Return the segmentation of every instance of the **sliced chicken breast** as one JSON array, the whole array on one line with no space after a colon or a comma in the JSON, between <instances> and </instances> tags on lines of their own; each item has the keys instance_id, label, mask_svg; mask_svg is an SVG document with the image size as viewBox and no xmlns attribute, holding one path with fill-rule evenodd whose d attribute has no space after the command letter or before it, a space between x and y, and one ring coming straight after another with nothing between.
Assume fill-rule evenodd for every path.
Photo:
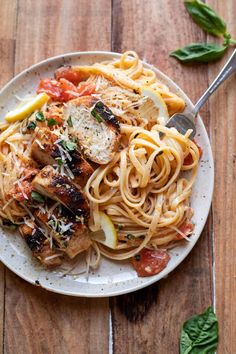
<instances>
[{"instance_id":1,"label":"sliced chicken breast","mask_svg":"<svg viewBox=\"0 0 236 354\"><path fill-rule=\"evenodd\" d=\"M65 208L60 206L54 210L52 214L43 213L42 211L38 211L35 213L35 217L48 228L56 244L57 244L61 251L65 252L71 259L80 253L86 250L90 247L92 243L88 233L88 229L84 224L80 222L76 222L76 217Z\"/></svg>"},{"instance_id":2,"label":"sliced chicken breast","mask_svg":"<svg viewBox=\"0 0 236 354\"><path fill-rule=\"evenodd\" d=\"M45 266L51 268L60 266L62 263L62 255L57 252L54 249L50 248L50 244L49 240L45 237L43 233L35 223L32 228L27 225L21 225L19 229L22 236L31 250L34 257L35 257Z\"/></svg>"},{"instance_id":3,"label":"sliced chicken breast","mask_svg":"<svg viewBox=\"0 0 236 354\"><path fill-rule=\"evenodd\" d=\"M89 204L87 198L83 192L79 187L74 185L68 177L63 176L56 172L52 166L46 166L36 175L32 182L33 189L45 196L57 201L62 204L67 208L75 215L79 218L83 218L85 225L88 221L89 215Z\"/></svg>"},{"instance_id":4,"label":"sliced chicken breast","mask_svg":"<svg viewBox=\"0 0 236 354\"><path fill-rule=\"evenodd\" d=\"M73 138L77 140L85 156L92 161L99 164L106 164L110 162L118 148L120 139L120 125L118 119L113 114L111 110L100 101L89 96L85 96L71 101L65 106L65 115L72 118L73 126L69 127L69 133Z\"/></svg>"},{"instance_id":5,"label":"sliced chicken breast","mask_svg":"<svg viewBox=\"0 0 236 354\"><path fill-rule=\"evenodd\" d=\"M62 144L66 145L64 140L60 141L60 135L56 134L52 131L46 128L41 128L37 133L32 145L31 150L31 154L32 158L42 165L64 164L64 166L69 168L72 173L73 177L73 181L83 187L84 187L88 179L92 174L94 170L90 164L84 159L82 155L77 148L66 151Z\"/></svg>"}]
</instances>

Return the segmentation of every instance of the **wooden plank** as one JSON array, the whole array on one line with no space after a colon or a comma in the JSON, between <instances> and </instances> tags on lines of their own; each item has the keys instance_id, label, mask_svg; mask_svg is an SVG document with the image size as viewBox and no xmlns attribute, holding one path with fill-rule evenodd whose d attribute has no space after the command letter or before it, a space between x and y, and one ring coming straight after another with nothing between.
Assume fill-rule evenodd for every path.
<instances>
[{"instance_id":1,"label":"wooden plank","mask_svg":"<svg viewBox=\"0 0 236 354\"><path fill-rule=\"evenodd\" d=\"M227 354L236 353L236 338L235 334L236 322L236 263L235 259L236 249L235 239L236 217L236 205L235 198L236 188L235 179L236 147L236 138L235 134L236 128L235 112L236 98L235 86L236 84L236 76L232 75L217 91L210 100L210 104L212 131L212 137L215 162L215 187L213 203L214 216L215 260L216 292L216 309L220 325L220 344L217 352ZM235 39L236 36L235 22L236 10L236 2L232 0L225 2L213 0L207 1L225 20L228 26L228 30ZM223 59L214 64L209 65L209 77L211 82L215 78L227 59L233 52L230 48ZM209 37L209 41L214 39Z\"/></svg>"},{"instance_id":2,"label":"wooden plank","mask_svg":"<svg viewBox=\"0 0 236 354\"><path fill-rule=\"evenodd\" d=\"M64 296L56 294L50 293L42 289L34 287L23 281L12 273L8 272L7 278L6 297L6 330L5 353L48 354L52 354L57 353L64 354L104 353L108 353L107 324L107 300L94 300Z\"/></svg>"},{"instance_id":3,"label":"wooden plank","mask_svg":"<svg viewBox=\"0 0 236 354\"><path fill-rule=\"evenodd\" d=\"M6 281L6 327L4 347L4 353L35 353L39 354L58 353L63 354L108 353L108 318L109 313L108 300L79 299L56 295L34 287L28 284L7 270ZM18 21L16 43L16 53L15 68L17 72L38 61L50 56L65 52L97 49L98 45L101 50L110 50L110 27L111 19L110 0L102 0L98 2L82 0L78 2L71 0L40 0L36 1L26 0L20 0L18 10Z\"/></svg>"},{"instance_id":4,"label":"wooden plank","mask_svg":"<svg viewBox=\"0 0 236 354\"><path fill-rule=\"evenodd\" d=\"M78 1L70 0L52 0L48 1L40 0L36 1L26 0L19 0L19 7L16 50L16 64L15 62L16 71L20 71L33 64L48 57L68 52L95 50L99 48L101 50L110 50L111 13L110 0L92 1L82 0Z\"/></svg>"},{"instance_id":5,"label":"wooden plank","mask_svg":"<svg viewBox=\"0 0 236 354\"><path fill-rule=\"evenodd\" d=\"M168 278L161 281L156 285L137 293L123 296L112 301L114 353L177 353L179 334L183 321L195 313L203 311L212 301L212 276L211 272L212 256L211 224L209 220L197 245L187 258ZM207 65L185 67L167 56L172 50L194 41L205 41L205 36L190 19L184 9L182 0L176 0L174 6L172 1L161 0L157 1L153 0L148 1L134 0L127 1L123 0L113 0L113 29L112 36L113 50L120 52L129 49L135 50L149 62L156 66L173 78L185 91L194 102L207 87ZM207 127L209 119L208 107L206 105L202 112ZM124 337L130 339L124 341Z\"/></svg>"},{"instance_id":6,"label":"wooden plank","mask_svg":"<svg viewBox=\"0 0 236 354\"><path fill-rule=\"evenodd\" d=\"M10 2L6 1L1 3L0 10L0 51L1 65L0 88L13 76L14 70L14 60L15 40L16 14L17 2L14 0ZM0 349L1 353L3 347L4 327L4 321L5 311L4 307L5 275L5 267L0 263ZM11 21L8 21L10 17Z\"/></svg>"}]
</instances>

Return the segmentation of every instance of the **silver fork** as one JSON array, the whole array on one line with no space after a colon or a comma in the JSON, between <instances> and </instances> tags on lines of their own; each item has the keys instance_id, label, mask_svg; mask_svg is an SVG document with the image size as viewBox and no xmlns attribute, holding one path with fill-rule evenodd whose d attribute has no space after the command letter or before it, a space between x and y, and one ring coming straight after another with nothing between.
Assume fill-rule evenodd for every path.
<instances>
[{"instance_id":1,"label":"silver fork","mask_svg":"<svg viewBox=\"0 0 236 354\"><path fill-rule=\"evenodd\" d=\"M192 131L190 137L192 140L196 133L195 119L200 109L207 100L211 95L230 75L236 71L236 48L233 53L214 81L212 83L206 91L197 102L192 111L185 113L177 113L173 115L168 121L166 125L168 128L175 127L183 136L190 128Z\"/></svg>"}]
</instances>

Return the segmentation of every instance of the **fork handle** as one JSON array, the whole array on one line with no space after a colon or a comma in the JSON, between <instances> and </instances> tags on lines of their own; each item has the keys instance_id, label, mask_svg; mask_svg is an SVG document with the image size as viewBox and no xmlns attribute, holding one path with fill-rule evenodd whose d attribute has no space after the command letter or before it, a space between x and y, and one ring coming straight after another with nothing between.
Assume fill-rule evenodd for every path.
<instances>
[{"instance_id":1,"label":"fork handle","mask_svg":"<svg viewBox=\"0 0 236 354\"><path fill-rule=\"evenodd\" d=\"M203 105L208 99L211 95L230 75L236 71L236 48L233 53L227 62L218 75L206 91L197 102L194 108L191 113L195 116L193 117L195 117L200 109Z\"/></svg>"}]
</instances>

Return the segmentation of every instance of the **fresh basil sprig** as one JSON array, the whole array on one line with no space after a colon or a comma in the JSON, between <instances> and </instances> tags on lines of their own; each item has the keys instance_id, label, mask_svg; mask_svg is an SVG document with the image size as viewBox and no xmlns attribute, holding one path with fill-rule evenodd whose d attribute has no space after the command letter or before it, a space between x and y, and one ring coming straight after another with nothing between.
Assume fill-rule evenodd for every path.
<instances>
[{"instance_id":1,"label":"fresh basil sprig","mask_svg":"<svg viewBox=\"0 0 236 354\"><path fill-rule=\"evenodd\" d=\"M218 321L211 306L205 312L199 315L194 316L185 322L182 329L181 333L180 344L180 354L214 354L217 348L218 340Z\"/></svg>"},{"instance_id":2,"label":"fresh basil sprig","mask_svg":"<svg viewBox=\"0 0 236 354\"><path fill-rule=\"evenodd\" d=\"M193 19L203 30L212 35L220 37L220 36L225 34L227 30L227 28L226 24L223 19L220 18L213 9L201 1L199 0L185 0L184 3L187 10L190 15Z\"/></svg>"},{"instance_id":3,"label":"fresh basil sprig","mask_svg":"<svg viewBox=\"0 0 236 354\"><path fill-rule=\"evenodd\" d=\"M198 62L206 62L213 61L219 59L224 55L226 50L227 50L227 46L223 46L212 43L192 43L183 48L177 50L172 52L170 55L171 57L175 57L183 63Z\"/></svg>"},{"instance_id":4,"label":"fresh basil sprig","mask_svg":"<svg viewBox=\"0 0 236 354\"><path fill-rule=\"evenodd\" d=\"M204 3L200 0L185 0L184 3L187 10L190 15L197 24L206 32L212 35L219 37L223 37L224 39L223 45L219 45L214 43L196 43L190 44L183 48L177 50L170 53L170 56L174 57L183 63L200 62L206 63L212 61L220 59L225 53L228 47L232 45L236 44L236 42L227 31L227 26L223 19L221 19L213 9Z\"/></svg>"}]
</instances>

